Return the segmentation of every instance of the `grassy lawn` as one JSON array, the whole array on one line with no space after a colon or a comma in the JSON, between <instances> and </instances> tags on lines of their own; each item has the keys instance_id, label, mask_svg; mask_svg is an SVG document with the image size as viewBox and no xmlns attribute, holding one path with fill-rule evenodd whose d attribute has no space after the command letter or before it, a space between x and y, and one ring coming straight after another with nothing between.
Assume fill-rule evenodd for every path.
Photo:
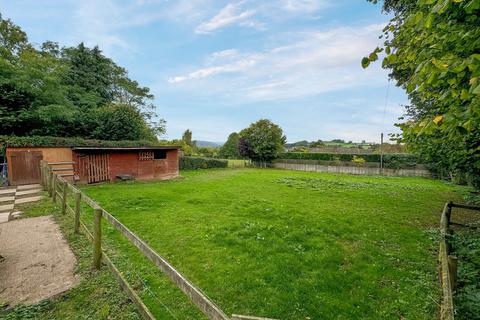
<instances>
[{"instance_id":1,"label":"grassy lawn","mask_svg":"<svg viewBox=\"0 0 480 320\"><path fill-rule=\"evenodd\" d=\"M435 319L439 295L437 281L435 232L442 207L447 200L456 200L459 196L454 191L459 188L438 181L416 178L368 177L287 171L250 169L234 170L225 169L182 172L183 178L174 181L121 183L85 187L84 191L98 202L167 259L212 298L225 312L288 319ZM165 306L179 319L199 319L187 304L179 308L168 288L163 287L159 272L150 272L150 267L117 235L106 229L108 245L123 253L122 262L133 265L140 277L145 277L150 290L158 298L146 301L156 314Z\"/></svg>"}]
</instances>

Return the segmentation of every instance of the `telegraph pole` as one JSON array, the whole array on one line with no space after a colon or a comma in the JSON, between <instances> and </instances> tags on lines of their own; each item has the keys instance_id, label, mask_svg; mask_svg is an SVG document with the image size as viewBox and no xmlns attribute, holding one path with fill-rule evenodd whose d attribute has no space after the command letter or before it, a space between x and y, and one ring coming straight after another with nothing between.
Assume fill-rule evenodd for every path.
<instances>
[{"instance_id":1,"label":"telegraph pole","mask_svg":"<svg viewBox=\"0 0 480 320\"><path fill-rule=\"evenodd\" d=\"M384 135L382 131L381 135L381 139L380 152L380 174L383 175L383 141Z\"/></svg>"}]
</instances>

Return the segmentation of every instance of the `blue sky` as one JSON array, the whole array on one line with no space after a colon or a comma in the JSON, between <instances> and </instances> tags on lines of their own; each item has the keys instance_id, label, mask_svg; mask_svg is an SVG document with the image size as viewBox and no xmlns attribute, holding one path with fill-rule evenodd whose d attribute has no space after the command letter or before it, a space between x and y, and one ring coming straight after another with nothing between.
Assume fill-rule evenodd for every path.
<instances>
[{"instance_id":1,"label":"blue sky","mask_svg":"<svg viewBox=\"0 0 480 320\"><path fill-rule=\"evenodd\" d=\"M409 101L402 90L388 83L387 73L377 63L364 70L359 61L380 43L378 36L389 18L381 13L379 5L373 5L364 0L272 0L268 1L152 0L74 0L0 0L0 11L5 18L10 18L27 32L31 42L39 44L46 40L56 41L63 45L75 45L82 41L90 46L99 45L105 54L129 70L130 76L151 89L155 95L158 114L167 121L167 139L179 138L186 128L193 130L193 138L199 140L224 141L229 133L240 130L259 118L267 118L282 126L289 141L341 138L356 141L379 141L380 132L390 133L399 131L393 125L402 113L402 106Z\"/></svg>"}]
</instances>

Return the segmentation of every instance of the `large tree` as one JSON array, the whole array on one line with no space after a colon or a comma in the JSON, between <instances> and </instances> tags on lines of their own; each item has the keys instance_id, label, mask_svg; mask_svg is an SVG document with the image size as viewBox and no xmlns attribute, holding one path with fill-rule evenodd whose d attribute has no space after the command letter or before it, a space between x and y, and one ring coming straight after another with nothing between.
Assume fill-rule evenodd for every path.
<instances>
[{"instance_id":1,"label":"large tree","mask_svg":"<svg viewBox=\"0 0 480 320\"><path fill-rule=\"evenodd\" d=\"M242 157L239 152L238 147L240 136L238 133L234 132L229 135L227 140L222 146L219 151L219 154L218 154L220 158L233 159L238 159L242 158Z\"/></svg>"},{"instance_id":2,"label":"large tree","mask_svg":"<svg viewBox=\"0 0 480 320\"><path fill-rule=\"evenodd\" d=\"M369 63L378 59L378 54L384 50L383 66L391 70L391 76L409 95L411 104L407 107L405 121L399 124L402 131L401 139L412 150L420 154L435 170L449 175L456 181L465 181L480 187L480 1L476 0L384 0L383 9L394 16L384 30L384 46L375 50L361 61L365 68Z\"/></svg>"},{"instance_id":3,"label":"large tree","mask_svg":"<svg viewBox=\"0 0 480 320\"><path fill-rule=\"evenodd\" d=\"M245 157L247 157L254 161L261 162L269 162L275 159L284 149L284 145L286 142L286 138L281 128L269 120L265 119L260 120L251 124L248 128L244 129L239 133L240 137L238 146L240 154Z\"/></svg>"},{"instance_id":4,"label":"large tree","mask_svg":"<svg viewBox=\"0 0 480 320\"><path fill-rule=\"evenodd\" d=\"M146 87L142 87L135 81L130 79L126 70L116 64L110 59L104 56L98 47L88 48L82 43L76 47L60 48L58 44L48 41L36 48L28 42L28 36L10 20L4 19L0 16L0 124L0 135L34 135L73 136L113 140L122 139L140 138L157 139L156 135L163 133L165 129L163 120L158 120L154 112L153 96ZM104 129L111 126L111 118L128 120L124 116L119 117L119 113L134 115L131 124L123 123L123 134ZM131 128L132 132L126 133L125 128ZM112 118L105 116L110 111Z\"/></svg>"}]
</instances>

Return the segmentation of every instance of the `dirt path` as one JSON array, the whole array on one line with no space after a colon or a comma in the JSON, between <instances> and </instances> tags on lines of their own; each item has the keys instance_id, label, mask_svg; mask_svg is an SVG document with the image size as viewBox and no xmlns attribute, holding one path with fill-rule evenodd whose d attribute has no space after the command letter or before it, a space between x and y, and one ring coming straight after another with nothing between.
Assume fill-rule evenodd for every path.
<instances>
[{"instance_id":1,"label":"dirt path","mask_svg":"<svg viewBox=\"0 0 480 320\"><path fill-rule=\"evenodd\" d=\"M50 215L33 218L17 220L6 223L0 224L0 252L4 259L0 263L0 303L6 303L10 307L20 304L28 304L35 303L63 292L79 283L79 276L74 274L76 259L62 235L58 226Z\"/></svg>"}]
</instances>

